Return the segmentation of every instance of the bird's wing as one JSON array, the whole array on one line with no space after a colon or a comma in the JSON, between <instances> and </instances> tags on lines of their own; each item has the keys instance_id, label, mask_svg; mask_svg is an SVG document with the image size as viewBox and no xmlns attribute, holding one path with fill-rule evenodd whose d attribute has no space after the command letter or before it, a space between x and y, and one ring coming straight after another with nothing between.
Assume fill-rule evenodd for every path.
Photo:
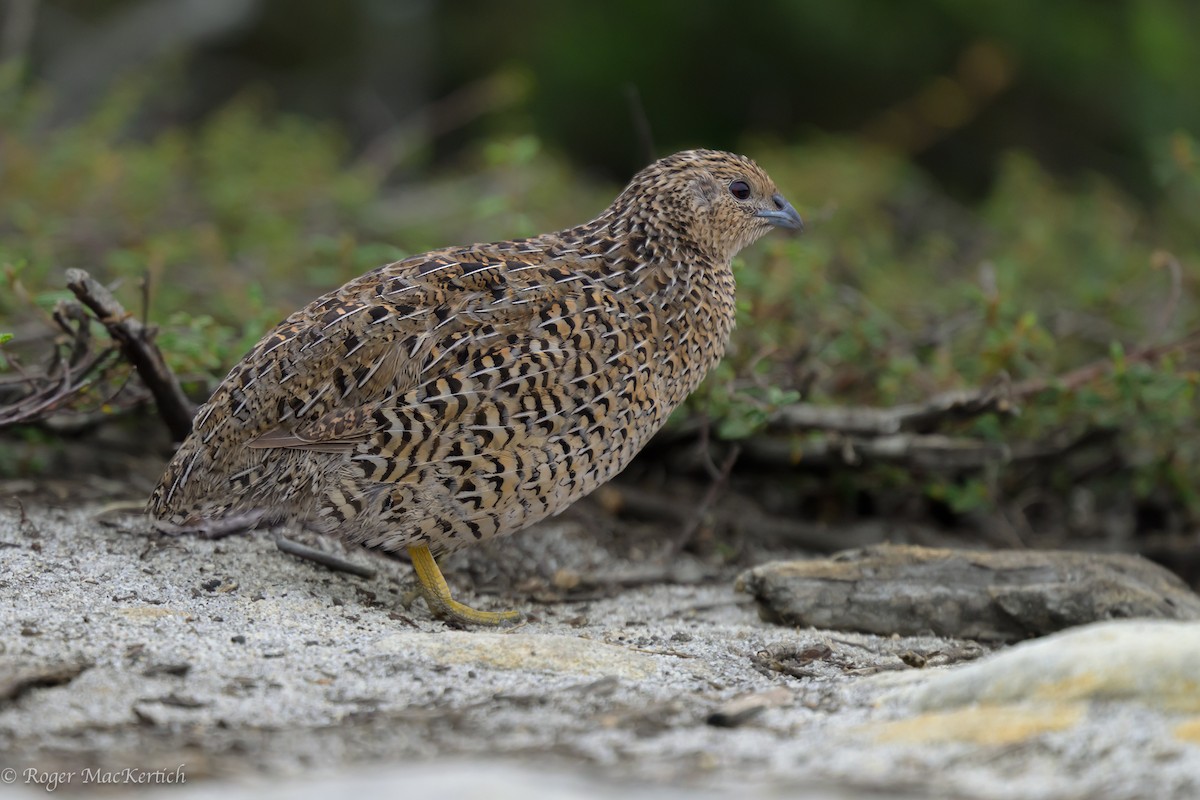
<instances>
[{"instance_id":1,"label":"bird's wing","mask_svg":"<svg viewBox=\"0 0 1200 800\"><path fill-rule=\"evenodd\" d=\"M364 401L406 389L416 381L415 368L404 356L403 347L421 325L418 320L401 320L394 305L369 299L330 295L288 318L260 342L228 375L196 417L195 433L207 441L214 437L231 444L243 444L296 428L341 407L361 405Z\"/></svg>"},{"instance_id":2,"label":"bird's wing","mask_svg":"<svg viewBox=\"0 0 1200 800\"><path fill-rule=\"evenodd\" d=\"M291 431L339 409L354 408L407 390L418 381L419 363L413 352L419 339L437 324L436 316L447 294L429 279L446 259L432 252L379 268L318 299L286 319L264 337L231 371L196 416L194 433L207 444L212 440L241 446L259 439L283 441Z\"/></svg>"},{"instance_id":3,"label":"bird's wing","mask_svg":"<svg viewBox=\"0 0 1200 800\"><path fill-rule=\"evenodd\" d=\"M540 325L553 324L570 289L568 280L529 278L543 265L532 256L516 260L508 253L505 260L436 256L375 277L370 274L300 312L301 325L286 323L261 342L246 362L252 365L269 359L278 371L271 384L277 392L270 425L260 419L255 433L244 441L251 448L286 448L335 453L349 452L389 423L380 410L432 402L436 408L439 396L471 404L470 391L446 379L484 369L500 369L520 362L527 375L536 371L549 375L530 384L530 395L564 363L563 356L530 353Z\"/></svg>"}]
</instances>

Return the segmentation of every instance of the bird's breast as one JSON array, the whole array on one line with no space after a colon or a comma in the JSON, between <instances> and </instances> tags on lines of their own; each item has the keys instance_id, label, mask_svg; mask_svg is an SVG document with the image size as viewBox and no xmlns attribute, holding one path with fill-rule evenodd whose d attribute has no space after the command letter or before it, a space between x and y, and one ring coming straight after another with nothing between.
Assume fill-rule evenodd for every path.
<instances>
[{"instance_id":1,"label":"bird's breast","mask_svg":"<svg viewBox=\"0 0 1200 800\"><path fill-rule=\"evenodd\" d=\"M723 357L735 320L736 309L733 276L729 269L694 268L684 276L668 282L657 303L657 339L654 350L655 378L660 400L668 414L693 392L709 371Z\"/></svg>"}]
</instances>

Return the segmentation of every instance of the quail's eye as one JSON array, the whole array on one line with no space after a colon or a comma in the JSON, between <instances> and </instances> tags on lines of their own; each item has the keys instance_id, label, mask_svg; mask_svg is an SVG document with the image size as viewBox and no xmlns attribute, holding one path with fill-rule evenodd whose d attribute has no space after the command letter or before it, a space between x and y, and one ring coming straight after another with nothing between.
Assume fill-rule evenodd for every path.
<instances>
[{"instance_id":1,"label":"quail's eye","mask_svg":"<svg viewBox=\"0 0 1200 800\"><path fill-rule=\"evenodd\" d=\"M735 180L729 184L729 192L739 201L750 199L751 191L749 184L743 180Z\"/></svg>"}]
</instances>

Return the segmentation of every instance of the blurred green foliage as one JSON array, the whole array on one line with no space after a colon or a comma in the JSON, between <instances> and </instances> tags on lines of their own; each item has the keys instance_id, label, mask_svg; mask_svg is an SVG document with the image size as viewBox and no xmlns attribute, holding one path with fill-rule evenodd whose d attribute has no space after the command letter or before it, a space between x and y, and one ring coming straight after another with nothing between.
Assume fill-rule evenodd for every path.
<instances>
[{"instance_id":1,"label":"blurred green foliage","mask_svg":"<svg viewBox=\"0 0 1200 800\"><path fill-rule=\"evenodd\" d=\"M166 105L179 119L204 119L250 87L267 86L284 109L339 122L357 147L401 129L424 129L423 155L444 159L474 150L481 140L530 133L572 162L619 180L640 165L646 154L635 118L642 112L661 152L693 146L738 147L748 132L772 132L792 140L813 135L866 136L913 157L944 186L974 200L989 193L1003 153L1019 148L1063 175L1099 169L1145 198L1154 192L1156 151L1163 135L1178 129L1200 136L1200 48L1193 46L1200 13L1196 0L991 0L844 0L837 2L674 0L565 3L554 0L340 0L244 0L234 3L185 3L149 22L144 0L41 0L24 48L19 34L5 35L4 51L26 53L33 78L52 82L62 98L56 119L77 120L113 77L133 68L161 72L164 49L184 55L183 78ZM484 87L500 74L509 90Z\"/></svg>"},{"instance_id":2,"label":"blurred green foliage","mask_svg":"<svg viewBox=\"0 0 1200 800\"><path fill-rule=\"evenodd\" d=\"M1018 152L1005 157L995 189L978 208L964 208L940 192L904 158L857 144L834 141L797 149L748 144L780 185L798 198L812 229L801 241L773 240L745 255L737 270L740 296L739 328L730 354L691 404L693 410L707 408L724 436L741 437L763 431L772 411L802 390L806 400L822 404L889 406L920 401L945 390L981 386L1004 376L1013 381L1048 379L1051 388L1031 396L1016 419L979 418L945 430L1031 449L1111 431L1122 465L1090 477L1091 489L1110 499L1151 498L1200 519L1200 359L1195 352L1156 363L1126 362L1127 351L1200 333L1200 307L1197 303L1200 217L1187 212L1200 182L1194 139L1176 132L1167 147L1177 157L1163 172L1162 201L1146 209L1097 174L1067 185ZM924 491L958 511L994 507L1046 476L1042 471L1002 470L986 476L929 476ZM1056 387L1056 377L1109 358L1111 366L1078 385ZM915 475L880 468L871 481L911 483ZM1094 467L1063 466L1064 482ZM802 455L806 436L795 441L797 457ZM1055 486L1064 498L1071 485Z\"/></svg>"},{"instance_id":3,"label":"blurred green foliage","mask_svg":"<svg viewBox=\"0 0 1200 800\"><path fill-rule=\"evenodd\" d=\"M521 67L537 82L528 107L514 109L515 125L532 126L546 140L563 146L577 163L630 168L641 158L628 93L633 86L661 149L693 146L739 147L747 132L764 131L805 138L813 134L868 135L915 158L942 183L974 198L989 191L1003 152L1018 147L1063 172L1101 168L1144 197L1153 192L1152 157L1163 133L1178 129L1200 134L1200 51L1193 42L1200 25L1200 5L1190 0L1086 0L979 2L975 0L850 0L824 3L768 0L745 4L683 0L614 0L600 5L523 0L502 4L472 1L434 4L433 16L446 47L437 67L445 85L454 86L477 75L481 51L494 63Z\"/></svg>"},{"instance_id":4,"label":"blurred green foliage","mask_svg":"<svg viewBox=\"0 0 1200 800\"><path fill-rule=\"evenodd\" d=\"M951 199L903 154L855 139L827 138L798 144L750 138L741 147L764 165L810 223L804 238L770 237L738 259L739 325L728 356L682 414L706 413L726 438L761 433L773 408L802 399L821 404L889 405L919 400L952 388L976 387L1005 374L1016 380L1054 377L1096 359L1111 358L1114 369L1083 385L1039 393L1014 421L988 417L960 424L960 432L996 441L1035 443L1109 430L1119 436L1127 467L1098 480L1119 480L1138 497L1165 496L1167 504L1200 520L1200 443L1196 359L1148 364L1124 358L1137 345L1166 341L1200 327L1195 266L1200 263L1200 150L1191 135L1179 130L1154 143L1156 200L1146 205L1098 174L1058 180L1021 152L1005 155L992 192L975 208ZM450 165L386 187L332 126L277 112L261 95L245 94L199 124L133 138L125 133L150 87L127 82L81 124L45 131L36 124L44 98L19 86L10 71L0 82L0 267L45 309L62 295L62 269L76 265L113 284L129 309L140 309L140 281L149 280L149 311L169 360L199 397L273 322L312 297L378 264L437 246L520 236L577 223L600 211L620 187L582 179L569 163L528 133L494 138ZM914 487L958 510L989 508L1022 489L1021 476L1001 470L985 476L930 477L880 470L872 479ZM28 330L30 312L18 292L0 292L4 330Z\"/></svg>"}]
</instances>

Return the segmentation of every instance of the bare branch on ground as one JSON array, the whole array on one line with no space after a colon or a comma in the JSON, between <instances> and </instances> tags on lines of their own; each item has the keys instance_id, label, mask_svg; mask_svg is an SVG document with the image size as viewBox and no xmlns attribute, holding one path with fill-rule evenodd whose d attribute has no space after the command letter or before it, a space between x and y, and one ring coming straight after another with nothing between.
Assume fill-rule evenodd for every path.
<instances>
[{"instance_id":1,"label":"bare branch on ground","mask_svg":"<svg viewBox=\"0 0 1200 800\"><path fill-rule=\"evenodd\" d=\"M108 290L83 270L71 269L67 271L67 285L78 299L94 313L120 348L122 354L136 369L143 382L154 397L160 415L176 440L181 440L190 434L195 407L184 394L177 379L166 363L154 340L155 331L127 312Z\"/></svg>"}]
</instances>

